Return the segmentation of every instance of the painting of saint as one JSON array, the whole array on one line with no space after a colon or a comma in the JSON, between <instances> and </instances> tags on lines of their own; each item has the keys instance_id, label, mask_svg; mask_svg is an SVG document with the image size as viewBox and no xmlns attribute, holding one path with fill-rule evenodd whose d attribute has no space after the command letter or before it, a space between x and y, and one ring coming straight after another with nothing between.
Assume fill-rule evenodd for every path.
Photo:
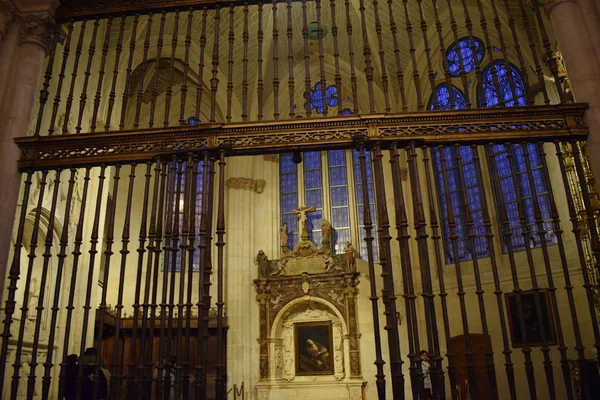
<instances>
[{"instance_id":1,"label":"painting of saint","mask_svg":"<svg viewBox=\"0 0 600 400\"><path fill-rule=\"evenodd\" d=\"M295 323L295 341L296 375L303 376L333 374L332 333L332 326L330 321L328 322L321 322L299 323Z\"/></svg>"},{"instance_id":2,"label":"painting of saint","mask_svg":"<svg viewBox=\"0 0 600 400\"><path fill-rule=\"evenodd\" d=\"M509 317L509 324L513 347L523 347L525 343L523 332L526 336L527 344L529 347L542 345L542 338L546 341L548 345L556 345L556 340L555 329L549 297L547 290L541 289L538 295L539 303L541 311L541 319L537 309L534 290L524 291L519 294L513 293L509 293L505 294ZM520 296L520 303L524 326L524 329L521 329L517 296ZM541 333L544 332L543 338Z\"/></svg>"}]
</instances>

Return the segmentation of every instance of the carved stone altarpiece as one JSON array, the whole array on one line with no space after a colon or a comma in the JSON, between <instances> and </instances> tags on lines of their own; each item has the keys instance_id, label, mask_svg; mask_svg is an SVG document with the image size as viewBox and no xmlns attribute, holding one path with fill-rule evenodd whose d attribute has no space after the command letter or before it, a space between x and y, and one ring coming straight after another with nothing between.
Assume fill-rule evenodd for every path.
<instances>
[{"instance_id":1,"label":"carved stone altarpiece","mask_svg":"<svg viewBox=\"0 0 600 400\"><path fill-rule=\"evenodd\" d=\"M258 398L278 397L275 392L291 390L310 396L318 389L320 396L329 393L349 393L339 398L363 398L355 395L362 392L364 384L361 373L358 325L356 315L356 297L360 274L356 272L354 263L348 264L346 255L331 254L329 248L319 248L309 240L301 240L291 252L284 252L278 260L270 260L261 249L256 258L260 277L254 281L260 310L259 315L260 382L256 387ZM294 323L331 322L333 340L331 352L334 373L326 376L295 376L295 350Z\"/></svg>"}]
</instances>

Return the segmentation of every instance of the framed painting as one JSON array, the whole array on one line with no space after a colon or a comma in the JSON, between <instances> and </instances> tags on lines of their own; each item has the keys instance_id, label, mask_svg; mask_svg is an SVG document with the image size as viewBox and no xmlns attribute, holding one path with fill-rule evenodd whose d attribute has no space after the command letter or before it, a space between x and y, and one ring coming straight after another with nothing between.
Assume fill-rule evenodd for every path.
<instances>
[{"instance_id":1,"label":"framed painting","mask_svg":"<svg viewBox=\"0 0 600 400\"><path fill-rule=\"evenodd\" d=\"M332 325L330 321L327 322L318 322L298 323L294 324L295 338L295 347L296 375L301 376L324 375L334 374L333 357Z\"/></svg>"},{"instance_id":2,"label":"framed painting","mask_svg":"<svg viewBox=\"0 0 600 400\"><path fill-rule=\"evenodd\" d=\"M539 290L539 298L541 313L539 316L536 309L535 292L531 290L518 293L507 293L505 296L509 319L509 324L512 342L512 347L523 347L524 343L523 332L520 324L518 303L517 299L520 297L521 308L523 317L524 329L528 346L542 346L542 325L545 338L548 345L556 345L556 339L555 327L551 309L549 295L547 290Z\"/></svg>"}]
</instances>

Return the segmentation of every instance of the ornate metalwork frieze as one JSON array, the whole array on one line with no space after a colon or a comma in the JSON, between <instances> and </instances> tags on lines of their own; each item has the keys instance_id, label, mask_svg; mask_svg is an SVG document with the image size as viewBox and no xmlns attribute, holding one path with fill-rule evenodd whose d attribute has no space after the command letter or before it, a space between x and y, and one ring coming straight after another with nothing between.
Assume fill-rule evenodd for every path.
<instances>
[{"instance_id":1,"label":"ornate metalwork frieze","mask_svg":"<svg viewBox=\"0 0 600 400\"><path fill-rule=\"evenodd\" d=\"M325 148L347 148L352 146L356 136L364 136L385 146L386 142L408 142L415 141L432 145L452 143L477 143L536 140L583 139L589 132L582 119L587 106L583 104L563 105L515 108L481 109L413 113L390 115L375 115L264 122L220 124L204 124L199 126L56 136L36 136L15 139L21 151L19 166L20 170L150 161L157 156L201 151L226 146L230 147L229 155L265 154L296 150L313 150Z\"/></svg>"}]
</instances>

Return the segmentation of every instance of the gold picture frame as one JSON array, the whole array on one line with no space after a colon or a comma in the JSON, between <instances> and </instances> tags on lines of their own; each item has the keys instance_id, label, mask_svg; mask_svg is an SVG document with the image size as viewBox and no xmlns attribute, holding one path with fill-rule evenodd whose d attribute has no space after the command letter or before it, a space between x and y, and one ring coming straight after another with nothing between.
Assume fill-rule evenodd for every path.
<instances>
[{"instance_id":1,"label":"gold picture frame","mask_svg":"<svg viewBox=\"0 0 600 400\"><path fill-rule=\"evenodd\" d=\"M297 376L330 375L334 374L333 355L333 345L332 324L330 320L323 322L316 322L294 323L294 330L295 355L296 373Z\"/></svg>"}]
</instances>

